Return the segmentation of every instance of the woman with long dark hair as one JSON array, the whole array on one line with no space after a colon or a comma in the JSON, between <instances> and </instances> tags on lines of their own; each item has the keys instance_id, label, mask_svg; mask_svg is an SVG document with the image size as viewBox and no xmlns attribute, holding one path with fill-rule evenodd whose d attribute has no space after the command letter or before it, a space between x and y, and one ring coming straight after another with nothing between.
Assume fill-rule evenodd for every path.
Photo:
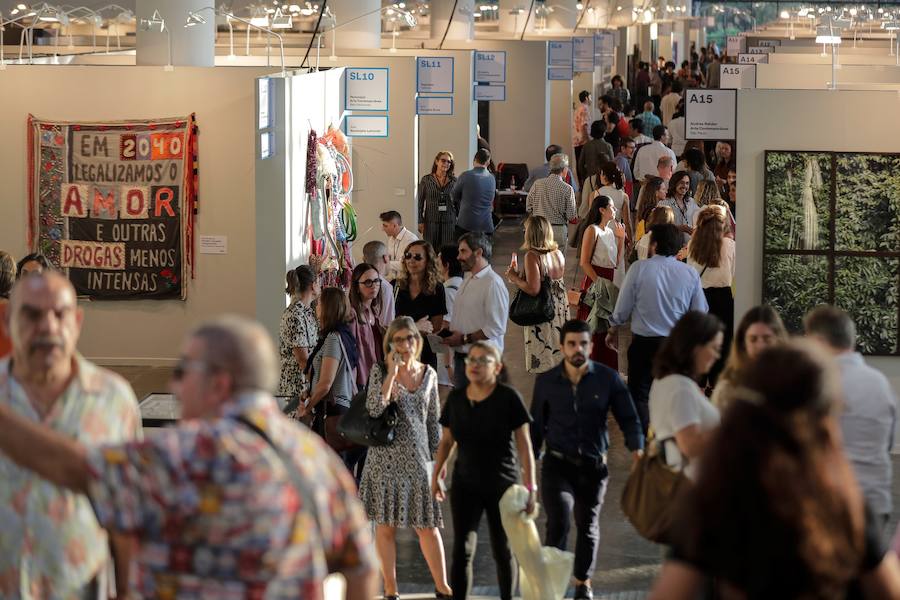
<instances>
[{"instance_id":1,"label":"woman with long dark hair","mask_svg":"<svg viewBox=\"0 0 900 600\"><path fill-rule=\"evenodd\" d=\"M726 364L717 381L711 397L713 404L722 412L730 403L741 371L764 350L769 347L785 342L789 337L786 329L777 311L769 305L759 305L747 311L736 328Z\"/></svg>"},{"instance_id":2,"label":"woman with long dark hair","mask_svg":"<svg viewBox=\"0 0 900 600\"><path fill-rule=\"evenodd\" d=\"M711 390L714 386L727 358L733 332L734 301L732 287L735 269L735 241L726 235L728 228L726 221L725 208L714 205L702 209L697 219L697 226L689 244L687 263L698 271L710 313L716 315L724 325L723 351L708 375L706 385Z\"/></svg>"},{"instance_id":3,"label":"woman with long dark hair","mask_svg":"<svg viewBox=\"0 0 900 600\"><path fill-rule=\"evenodd\" d=\"M666 198L667 190L667 182L658 176L647 176L641 186L637 202L635 224L635 243L641 239L649 229L647 222L652 211L660 202Z\"/></svg>"},{"instance_id":4,"label":"woman with long dark hair","mask_svg":"<svg viewBox=\"0 0 900 600\"><path fill-rule=\"evenodd\" d=\"M697 475L699 459L708 442L712 431L719 423L719 413L703 393L698 382L706 375L719 357L723 341L723 325L715 315L689 310L675 325L655 356L653 368L654 379L649 394L650 425L670 467L684 471L686 476L693 479Z\"/></svg>"},{"instance_id":5,"label":"woman with long dark hair","mask_svg":"<svg viewBox=\"0 0 900 600\"><path fill-rule=\"evenodd\" d=\"M422 177L417 189L417 193L419 224L419 231L423 238L431 244L433 248L439 248L443 245L454 241L454 229L456 221L458 208L453 199L452 191L457 179L454 171L455 165L453 156L451 152L443 150L436 155L430 172Z\"/></svg>"},{"instance_id":6,"label":"woman with long dark hair","mask_svg":"<svg viewBox=\"0 0 900 600\"><path fill-rule=\"evenodd\" d=\"M374 365L384 359L382 350L383 330L378 320L383 302L383 295L379 273L375 267L367 263L359 263L352 272L349 299L354 314L349 326L358 345L359 355L356 372L356 381L358 389L364 388L367 383L370 371Z\"/></svg>"},{"instance_id":7,"label":"woman with long dark hair","mask_svg":"<svg viewBox=\"0 0 900 600\"><path fill-rule=\"evenodd\" d=\"M437 332L444 328L444 318L447 313L446 298L436 254L431 244L421 239L409 244L404 253L400 272L394 284L396 296L395 311L397 316L409 316L415 321L418 331L424 336ZM422 362L437 369L437 358L426 338L421 357Z\"/></svg>"},{"instance_id":8,"label":"woman with long dark hair","mask_svg":"<svg viewBox=\"0 0 900 600\"><path fill-rule=\"evenodd\" d=\"M616 221L616 209L612 199L607 196L599 196L595 198L584 222L585 227L581 246L579 264L586 275L582 283L582 292L588 292L598 279L606 280L609 287L616 288L614 282L617 268L624 253L626 232L624 226ZM610 348L603 342L605 331L594 331L595 338L591 358L604 364L615 370L618 368L618 352ZM579 306L577 318L585 321L592 309L582 302ZM614 293L611 297L614 304Z\"/></svg>"},{"instance_id":9,"label":"woman with long dark hair","mask_svg":"<svg viewBox=\"0 0 900 600\"><path fill-rule=\"evenodd\" d=\"M682 247L687 245L693 232L693 221L694 213L700 209L691 196L691 180L687 171L676 171L669 182L667 198L659 203L660 206L671 206L675 215L675 224L682 233Z\"/></svg>"},{"instance_id":10,"label":"woman with long dark hair","mask_svg":"<svg viewBox=\"0 0 900 600\"><path fill-rule=\"evenodd\" d=\"M681 500L672 553L664 565L650 596L651 600L691 600L712 583L714 597L747 599L794 598L900 598L900 569L896 554L884 552L880 537L880 523L866 506L843 449L836 416L842 402L839 374L832 358L809 341L797 340L763 350L738 376L739 393L707 445L701 473Z\"/></svg>"}]
</instances>

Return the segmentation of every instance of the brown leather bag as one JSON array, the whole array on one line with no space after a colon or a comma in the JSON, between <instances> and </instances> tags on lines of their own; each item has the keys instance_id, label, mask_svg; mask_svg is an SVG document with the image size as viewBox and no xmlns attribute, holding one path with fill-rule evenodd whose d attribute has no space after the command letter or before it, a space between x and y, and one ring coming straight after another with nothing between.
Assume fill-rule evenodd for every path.
<instances>
[{"instance_id":1,"label":"brown leather bag","mask_svg":"<svg viewBox=\"0 0 900 600\"><path fill-rule=\"evenodd\" d=\"M676 499L689 485L689 481L681 470L674 469L666 463L662 443L675 440L671 438L658 443L651 442L644 454L633 468L625 484L621 500L622 511L641 536L651 541L662 544L672 543L675 515Z\"/></svg>"}]
</instances>

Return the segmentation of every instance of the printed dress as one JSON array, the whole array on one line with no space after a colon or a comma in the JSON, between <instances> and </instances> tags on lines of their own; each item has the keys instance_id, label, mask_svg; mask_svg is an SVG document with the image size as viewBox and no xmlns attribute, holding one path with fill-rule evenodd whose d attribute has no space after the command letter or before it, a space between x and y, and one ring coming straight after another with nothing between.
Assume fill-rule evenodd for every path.
<instances>
[{"instance_id":1,"label":"printed dress","mask_svg":"<svg viewBox=\"0 0 900 600\"><path fill-rule=\"evenodd\" d=\"M560 330L569 317L568 299L564 282L561 277L560 279L550 279L550 294L554 307L554 316L552 321L524 327L526 369L531 373L542 373L547 371L560 363L562 359L560 347Z\"/></svg>"},{"instance_id":2,"label":"printed dress","mask_svg":"<svg viewBox=\"0 0 900 600\"><path fill-rule=\"evenodd\" d=\"M414 392L407 391L398 381L394 399L400 408L395 441L389 445L369 448L360 486L360 495L369 519L378 524L399 527L429 528L444 526L439 503L431 496L429 464L437 450L440 434L439 416L440 410L437 377L433 368L426 366L421 383ZM381 403L382 368L374 368L370 375L367 396L367 408L372 416L379 416L384 409Z\"/></svg>"},{"instance_id":3,"label":"printed dress","mask_svg":"<svg viewBox=\"0 0 900 600\"><path fill-rule=\"evenodd\" d=\"M293 348L306 348L311 349L315 347L318 335L318 325L314 312L310 306L304 305L300 300L294 300L285 310L282 314L279 331L280 376L279 395L295 396L305 389L307 384L305 375L301 371L293 354Z\"/></svg>"}]
</instances>

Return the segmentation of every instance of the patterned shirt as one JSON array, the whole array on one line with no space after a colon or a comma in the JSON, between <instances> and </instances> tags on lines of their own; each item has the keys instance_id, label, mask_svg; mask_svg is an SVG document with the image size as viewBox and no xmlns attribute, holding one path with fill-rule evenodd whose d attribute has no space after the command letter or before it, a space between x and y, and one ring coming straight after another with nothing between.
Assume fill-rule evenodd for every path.
<instances>
[{"instance_id":1,"label":"patterned shirt","mask_svg":"<svg viewBox=\"0 0 900 600\"><path fill-rule=\"evenodd\" d=\"M306 379L299 366L293 354L293 348L306 348L310 350L315 347L318 337L318 323L313 309L309 306L305 305L299 300L294 300L285 310L282 315L279 331L280 360L281 374L279 386L279 394L293 396L298 394L306 387Z\"/></svg>"},{"instance_id":2,"label":"patterned shirt","mask_svg":"<svg viewBox=\"0 0 900 600\"><path fill-rule=\"evenodd\" d=\"M526 212L534 216L542 216L548 219L551 225L564 225L576 216L575 197L573 188L563 181L558 174L552 174L546 178L536 181L528 194L526 201Z\"/></svg>"},{"instance_id":3,"label":"patterned shirt","mask_svg":"<svg viewBox=\"0 0 900 600\"><path fill-rule=\"evenodd\" d=\"M58 487L27 470L20 468L0 454L0 597L4 599L66 599L79 596L109 559L108 538L98 522L87 497ZM81 357L75 357L76 375L46 417L40 418L23 389L12 376L10 360L0 361L0 403L6 404L20 416L49 427L84 444L117 443L141 437L142 431L137 403L131 387L119 376L96 366Z\"/></svg>"},{"instance_id":4,"label":"patterned shirt","mask_svg":"<svg viewBox=\"0 0 900 600\"><path fill-rule=\"evenodd\" d=\"M337 456L329 450L318 436L281 415L272 397L264 393L246 393L224 407L222 417L214 420L190 420L165 430L145 442L92 448L87 454L92 476L87 490L101 523L111 529L137 533L141 539L136 572L137 591L146 598L214 598L227 600L299 598L307 600L323 600L323 580L329 572L367 570L376 565L370 531L352 479ZM304 491L296 488L280 456L289 456L303 481L311 484ZM260 429L279 450L277 454L259 433L235 418L240 415Z\"/></svg>"},{"instance_id":5,"label":"patterned shirt","mask_svg":"<svg viewBox=\"0 0 900 600\"><path fill-rule=\"evenodd\" d=\"M589 109L586 104L580 103L575 110L573 121L573 139L572 137L573 146L581 146L587 143L589 139L588 130L590 118Z\"/></svg>"}]
</instances>

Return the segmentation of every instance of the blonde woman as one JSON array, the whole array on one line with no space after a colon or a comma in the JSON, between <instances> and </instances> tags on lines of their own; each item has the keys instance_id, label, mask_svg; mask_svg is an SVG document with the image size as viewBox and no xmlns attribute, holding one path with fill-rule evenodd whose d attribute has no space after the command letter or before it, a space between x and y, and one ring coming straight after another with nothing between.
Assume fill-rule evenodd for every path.
<instances>
[{"instance_id":1,"label":"blonde woman","mask_svg":"<svg viewBox=\"0 0 900 600\"><path fill-rule=\"evenodd\" d=\"M418 536L421 549L434 581L437 600L450 599L452 593L447 581L446 565L440 528L443 524L440 504L431 494L429 466L437 451L441 430L439 422L440 405L436 371L419 360L424 340L410 317L399 317L390 324L384 338L383 348L387 368L372 368L367 390L367 409L373 417L380 416L389 404L396 403L399 410L395 441L388 445L369 448L360 486L360 495L369 517L376 525L376 550L380 560L384 582L384 600L399 599L396 574L396 528L414 528Z\"/></svg>"},{"instance_id":2,"label":"blonde woman","mask_svg":"<svg viewBox=\"0 0 900 600\"><path fill-rule=\"evenodd\" d=\"M444 150L437 154L432 165L431 172L422 177L417 189L418 212L419 218L419 232L425 240L431 244L433 248L440 248L446 244L455 242L454 231L458 207L454 203L452 191L457 179L454 173L454 158L451 152Z\"/></svg>"},{"instance_id":3,"label":"blonde woman","mask_svg":"<svg viewBox=\"0 0 900 600\"><path fill-rule=\"evenodd\" d=\"M544 278L549 278L551 300L554 305L554 316L551 321L524 327L526 369L531 373L542 373L556 366L562 359L559 334L560 328L568 319L568 303L563 279L565 270L565 258L554 239L552 227L547 219L541 216L531 216L525 220L525 240L521 250L525 250L524 268L521 274L516 271L517 259L512 262L506 272L507 280L529 295L536 296L539 292Z\"/></svg>"},{"instance_id":4,"label":"blonde woman","mask_svg":"<svg viewBox=\"0 0 900 600\"><path fill-rule=\"evenodd\" d=\"M702 209L697 220L697 226L688 247L687 264L697 270L709 308L709 313L718 317L724 324L724 351L710 371L707 386L713 387L724 365L732 339L734 304L732 285L735 269L735 241L725 235L727 228L725 209L719 206L713 205Z\"/></svg>"},{"instance_id":5,"label":"blonde woman","mask_svg":"<svg viewBox=\"0 0 900 600\"><path fill-rule=\"evenodd\" d=\"M735 219L728 205L722 200L717 185L711 181L700 181L697 186L695 201L701 209L706 206L717 205L725 207L729 226L728 230L726 234L730 233L733 239L736 227ZM696 227L699 211L693 215L693 226Z\"/></svg>"}]
</instances>

